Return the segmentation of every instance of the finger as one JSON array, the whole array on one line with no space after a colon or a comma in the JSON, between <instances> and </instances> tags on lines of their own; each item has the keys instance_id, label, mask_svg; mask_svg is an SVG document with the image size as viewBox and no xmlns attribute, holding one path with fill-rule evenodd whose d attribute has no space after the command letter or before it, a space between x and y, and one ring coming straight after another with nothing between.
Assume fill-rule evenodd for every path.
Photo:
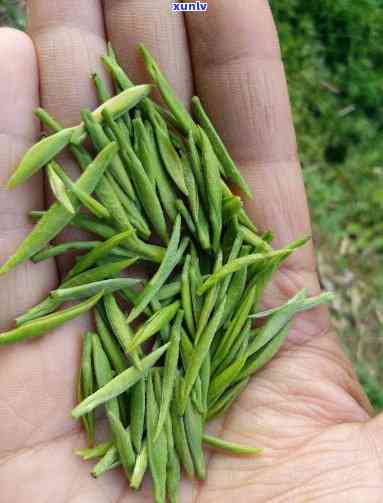
<instances>
[{"instance_id":1,"label":"finger","mask_svg":"<svg viewBox=\"0 0 383 503\"><path fill-rule=\"evenodd\" d=\"M94 108L97 104L96 96L90 76L93 71L104 72L99 57L105 53L105 42L102 9L100 0L67 0L63 2L52 2L48 0L30 0L28 4L28 30L33 40L39 60L41 103L53 116L66 126L77 125L80 121L80 109L85 107ZM59 240L68 240L73 239L73 230L68 229L62 233ZM78 170L74 168L74 163L69 163L69 158L64 158L67 166L74 176L78 175ZM59 260L60 269L66 269L68 265L67 261Z\"/></svg>"},{"instance_id":2,"label":"finger","mask_svg":"<svg viewBox=\"0 0 383 503\"><path fill-rule=\"evenodd\" d=\"M254 199L246 204L248 210L260 228L273 230L276 235L275 243L278 247L300 236L310 233L309 218L303 182L296 153L296 145L284 73L276 32L267 0L245 0L235 3L222 0L211 1L206 14L195 13L186 15L195 79L195 86L213 120L254 192ZM291 257L288 263L292 270L298 266L301 271L308 271L316 284L314 275L315 265L311 246L306 246Z\"/></svg>"},{"instance_id":3,"label":"finger","mask_svg":"<svg viewBox=\"0 0 383 503\"><path fill-rule=\"evenodd\" d=\"M25 152L37 138L39 133L39 124L32 116L31 111L38 103L38 73L36 57L33 45L29 37L19 31L3 28L0 31L0 66L3 72L3 77L0 81L0 93L2 104L0 119L0 256L1 264L15 251L19 244L31 230L32 225L27 215L30 210L43 207L44 197L39 174L26 184L9 191L2 188ZM0 299L0 310L1 330L9 326L9 321L19 315L27 308L34 304L52 285L56 273L54 264L40 264L32 268L28 262L1 278Z\"/></svg>"},{"instance_id":4,"label":"finger","mask_svg":"<svg viewBox=\"0 0 383 503\"><path fill-rule=\"evenodd\" d=\"M0 391L1 449L5 451L35 445L74 429L68 412L73 405L73 401L79 353L80 336L90 325L89 318L81 317L38 339L1 349L0 380L9 384ZM88 75L95 66L102 46L102 17L97 15L96 3L91 1L73 2L54 2L36 0L29 2L30 28L37 54L41 76L42 104L65 125L78 123L78 110L80 106L95 106L95 97L90 86ZM5 84L1 81L1 95L4 100L1 121L5 118L4 110L9 110L8 116L12 118L2 129L10 130L11 124L15 146L1 151L9 153L9 161L13 164L16 159L12 159L13 149L15 158L25 150L27 142L20 139L26 137L33 140L38 131L38 123L32 119L32 110L38 103L38 88L35 52L31 43L17 52L15 41L7 35L1 38L1 68L5 68L9 74ZM10 297L2 305L14 303L14 294L24 288L28 303L41 301L47 292L42 293L42 289L51 290L55 279L55 263L36 264L18 283L1 289L1 295ZM25 215L32 205L36 207L42 194L42 183L35 177L25 186L37 188L34 196L25 189L17 203L16 223L20 234L25 232L25 223L18 215ZM23 118L25 122L18 124L14 117ZM8 200L4 199L7 209L12 207ZM18 38L26 37L19 33ZM27 198L33 199L33 205Z\"/></svg>"},{"instance_id":5,"label":"finger","mask_svg":"<svg viewBox=\"0 0 383 503\"><path fill-rule=\"evenodd\" d=\"M101 3L97 0L83 0L79 3L75 0L67 0L63 2L51 2L47 0L30 0L28 4L28 31L34 42L39 61L41 97L42 106L47 107L52 114L66 126L75 125L80 121L79 112L82 107L94 108L97 103L93 85L89 78L92 71L101 69L100 56L105 50L105 43Z\"/></svg>"},{"instance_id":6,"label":"finger","mask_svg":"<svg viewBox=\"0 0 383 503\"><path fill-rule=\"evenodd\" d=\"M192 76L184 21L182 15L175 15L171 13L171 4L166 0L158 0L154 2L150 0L131 0L127 2L122 2L118 0L104 0L104 7L107 35L117 52L119 58L130 74L133 81L140 83L148 81L148 75L144 68L142 61L137 50L138 43L142 42L153 53L178 95L185 103L189 103L192 92Z\"/></svg>"},{"instance_id":7,"label":"finger","mask_svg":"<svg viewBox=\"0 0 383 503\"><path fill-rule=\"evenodd\" d=\"M73 374L68 373L68 361L76 361L79 349L73 344L69 344L61 330L47 336L44 342L44 352L39 341L2 348L0 354L0 381L4 383L0 391L0 420L1 426L0 445L1 453L45 440L48 431L51 437L58 435L65 420L69 428L73 426L68 417L68 411L72 404ZM38 137L39 125L30 112L38 105L38 73L36 56L33 44L29 37L19 31L2 28L0 32L0 64L3 74L0 84L0 94L2 101L2 110L0 116L0 187L4 186L9 175L25 151ZM55 263L51 262L32 265L28 262L1 278L0 299L0 310L1 330L9 327L9 320L20 314L27 308L41 300L54 285L56 273ZM31 229L27 216L29 209L43 207L42 178L38 175L26 184L10 191L0 190L0 246L1 260L13 252L19 243ZM48 381L54 393L49 394L46 385ZM59 346L60 335L63 346Z\"/></svg>"}]
</instances>

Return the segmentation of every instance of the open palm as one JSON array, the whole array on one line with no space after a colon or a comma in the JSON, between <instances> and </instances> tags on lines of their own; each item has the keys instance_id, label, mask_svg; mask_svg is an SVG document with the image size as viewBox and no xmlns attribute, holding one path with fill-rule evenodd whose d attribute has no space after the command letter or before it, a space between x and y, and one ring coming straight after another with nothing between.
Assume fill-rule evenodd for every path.
<instances>
[{"instance_id":1,"label":"open palm","mask_svg":"<svg viewBox=\"0 0 383 503\"><path fill-rule=\"evenodd\" d=\"M97 104L88 74L101 70L98 57L105 52L105 40L111 40L121 60L138 83L147 80L136 57L136 45L141 40L152 50L180 96L188 102L193 92L200 95L256 195L247 208L260 228L275 230L277 247L309 232L309 218L297 154L284 75L275 31L267 0L210 0L208 14L171 14L169 0L29 0L29 36L7 29L0 30L0 96L3 104L0 116L0 187L4 184L23 153L39 135L39 124L32 118L31 109L41 104L67 126L78 122L78 108ZM220 503L382 502L383 486L382 418L370 419L371 409L330 327L327 310L322 308L300 315L283 350L252 382L226 417L211 427L226 438L265 448L262 456L255 458L236 458L210 453L207 483L194 485L184 482L181 502ZM0 350L0 503L25 503L29 501L64 503L151 501L149 483L138 495L130 492L121 472L115 471L94 482L89 475L89 466L74 456L72 450L84 443L83 434L68 414L74 402L74 386L79 357L80 335L91 321L83 317L42 338ZM51 261L32 266L27 263L0 280L0 328L5 329L18 314L39 300L56 284L67 264ZM28 211L45 205L43 179L37 176L27 184L9 193L0 188L0 259L2 263L29 230ZM276 306L305 286L315 295L319 290L312 248L307 245L288 259L263 299L266 307Z\"/></svg>"}]
</instances>

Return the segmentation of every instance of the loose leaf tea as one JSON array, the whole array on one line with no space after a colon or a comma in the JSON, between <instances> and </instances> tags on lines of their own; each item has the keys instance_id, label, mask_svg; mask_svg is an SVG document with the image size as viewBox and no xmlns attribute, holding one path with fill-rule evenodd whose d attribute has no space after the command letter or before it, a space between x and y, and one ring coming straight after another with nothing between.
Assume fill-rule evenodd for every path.
<instances>
[{"instance_id":1,"label":"loose leaf tea","mask_svg":"<svg viewBox=\"0 0 383 503\"><path fill-rule=\"evenodd\" d=\"M178 98L153 56L141 45L144 63L167 108L158 105L150 98L151 84L135 85L118 62L114 51L109 43L107 54L101 58L112 79L116 92L113 96L99 74L93 73L92 78L100 104L97 110L79 110L79 126L64 128L42 108L35 110L37 117L51 132L27 151L8 183L9 188L20 185L43 167L57 201L45 211L31 211L36 226L0 269L0 275L31 259L33 263L64 256L74 262L66 275L48 296L16 319L16 327L0 335L0 346L47 334L67 321L93 309L94 330L84 333L77 387L77 401L71 417L82 420L89 446L74 452L85 460L96 460L90 474L96 478L109 471L119 469L134 491L140 490L146 473L150 474L155 503L178 502L182 470L191 479L206 480L208 467L205 458L205 447L233 455L250 456L255 464L262 449L235 443L206 434L206 423L225 413L234 403L256 373L274 357L286 338L295 315L331 300L333 296L327 292L311 299L303 289L281 306L265 311L260 310L262 294L283 261L307 242L308 238L299 239L281 249L272 248L272 231L260 233L245 211L242 197L233 194L228 184L235 184L245 197L251 197L251 191L197 96L192 99L194 119ZM66 147L78 164L81 172L77 180L70 178L55 157ZM92 238L55 244L53 240L69 225L91 233ZM93 441L98 437L98 407L106 414L106 438L96 446ZM69 307L60 308L66 301L77 302Z\"/></svg>"}]
</instances>

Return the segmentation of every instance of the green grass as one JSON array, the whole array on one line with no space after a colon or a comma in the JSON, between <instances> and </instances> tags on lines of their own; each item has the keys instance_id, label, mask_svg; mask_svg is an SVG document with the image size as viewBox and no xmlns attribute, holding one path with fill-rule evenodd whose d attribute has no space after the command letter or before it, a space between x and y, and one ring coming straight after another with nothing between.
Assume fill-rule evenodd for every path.
<instances>
[{"instance_id":1,"label":"green grass","mask_svg":"<svg viewBox=\"0 0 383 503\"><path fill-rule=\"evenodd\" d=\"M25 26L24 1L16 0L0 0L0 25L9 25L19 29L24 30Z\"/></svg>"},{"instance_id":2,"label":"green grass","mask_svg":"<svg viewBox=\"0 0 383 503\"><path fill-rule=\"evenodd\" d=\"M332 310L333 321L342 340L353 361L361 381L371 401L378 410L383 408L383 385L382 330L383 310L379 302L383 297L383 270L381 265L383 252L383 133L383 70L383 0L270 0L278 28L287 75L305 181L309 199L322 282L325 287L337 290L337 299ZM0 0L0 21L24 29L23 2Z\"/></svg>"},{"instance_id":3,"label":"green grass","mask_svg":"<svg viewBox=\"0 0 383 503\"><path fill-rule=\"evenodd\" d=\"M383 408L383 369L380 363L382 320L378 299L383 299L383 269L381 265L383 250L383 164L382 160L383 146L383 74L381 62L383 58L383 0L283 0L270 0L279 32L288 82L304 175L313 222L315 239L318 245L323 283L328 287L335 288L339 297L333 311L333 320L369 397L377 409Z\"/></svg>"},{"instance_id":4,"label":"green grass","mask_svg":"<svg viewBox=\"0 0 383 503\"><path fill-rule=\"evenodd\" d=\"M272 2L274 13L277 21L288 78L301 156L314 222L320 233L326 233L335 245L345 236L361 238L366 229L380 224L383 199L381 183L383 177L382 154L383 150L382 119L381 109L383 102L382 68L383 50L381 42L383 38L383 17L383 0L314 0L286 0Z\"/></svg>"}]
</instances>

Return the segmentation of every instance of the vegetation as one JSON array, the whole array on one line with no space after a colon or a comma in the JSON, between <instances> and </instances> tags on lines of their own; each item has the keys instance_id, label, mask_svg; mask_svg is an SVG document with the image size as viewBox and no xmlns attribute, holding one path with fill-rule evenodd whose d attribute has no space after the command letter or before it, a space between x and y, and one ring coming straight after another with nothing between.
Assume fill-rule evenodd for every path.
<instances>
[{"instance_id":1,"label":"vegetation","mask_svg":"<svg viewBox=\"0 0 383 503\"><path fill-rule=\"evenodd\" d=\"M0 0L0 24L13 26L20 29L24 29L25 25L24 0Z\"/></svg>"},{"instance_id":2,"label":"vegetation","mask_svg":"<svg viewBox=\"0 0 383 503\"><path fill-rule=\"evenodd\" d=\"M319 257L319 263L322 280L326 287L337 291L338 297L333 309L333 320L354 362L360 378L373 404L378 408L383 407L383 366L379 361L382 353L381 324L383 312L379 301L383 293L383 270L381 264L383 249L382 224L383 204L383 137L382 133L383 75L381 64L383 57L383 0L336 0L312 0L270 0L279 31L282 52L286 68L305 181L308 193Z\"/></svg>"},{"instance_id":3,"label":"vegetation","mask_svg":"<svg viewBox=\"0 0 383 503\"><path fill-rule=\"evenodd\" d=\"M310 202L321 277L324 287L337 291L337 299L333 307L333 321L354 362L361 381L376 408L383 408L383 370L381 325L383 318L383 309L380 302L383 292L383 269L381 265L383 250L383 162L383 117L381 112L383 103L383 71L381 65L383 58L383 0L310 0L270 0L278 28L287 75L305 180ZM0 15L6 24L24 28L23 3L12 0L0 0Z\"/></svg>"}]
</instances>

